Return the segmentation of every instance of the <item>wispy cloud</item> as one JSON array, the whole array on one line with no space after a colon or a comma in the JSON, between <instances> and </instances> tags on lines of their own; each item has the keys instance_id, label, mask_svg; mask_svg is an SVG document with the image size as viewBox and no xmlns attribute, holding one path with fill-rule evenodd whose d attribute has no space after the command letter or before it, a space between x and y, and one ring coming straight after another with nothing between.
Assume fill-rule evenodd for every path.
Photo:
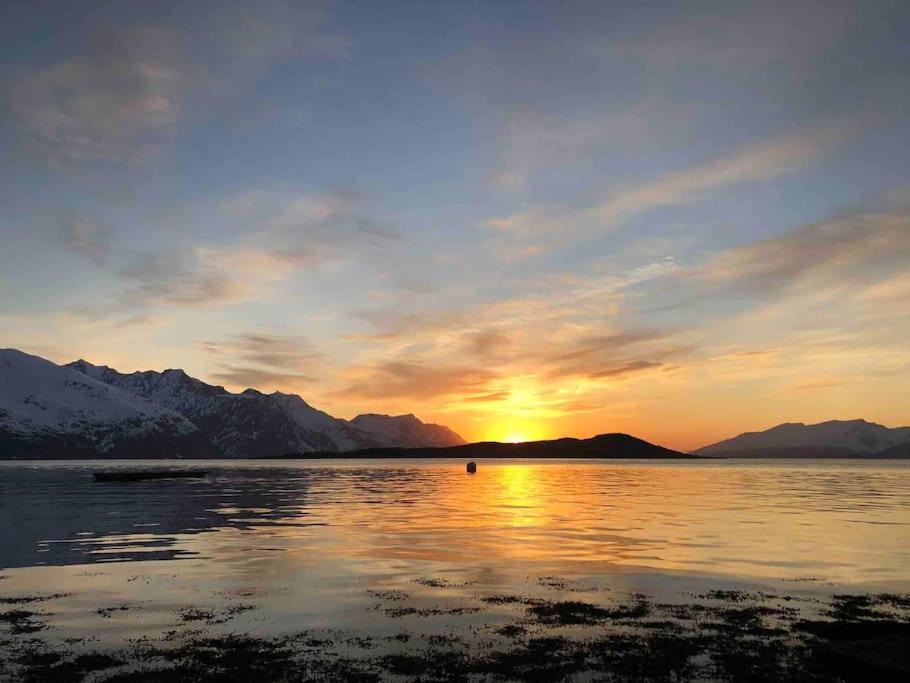
<instances>
[{"instance_id":1,"label":"wispy cloud","mask_svg":"<svg viewBox=\"0 0 910 683\"><path fill-rule=\"evenodd\" d=\"M287 59L337 58L346 52L350 39L324 30L325 14L318 3L299 4L279 0L257 4L255 11L239 3L221 3L215 11L200 9L184 14L179 23L164 15L140 28L112 17L99 19L97 28L81 42L81 49L55 62L22 71L10 90L11 108L20 126L37 150L55 162L141 162L157 156L176 139L179 124L192 112L209 114L225 101L249 88L272 69Z\"/></svg>"},{"instance_id":2,"label":"wispy cloud","mask_svg":"<svg viewBox=\"0 0 910 683\"><path fill-rule=\"evenodd\" d=\"M323 360L323 354L303 337L261 332L240 334L226 339L205 341L200 344L202 350L216 358L220 369L211 375L233 387L252 387L263 390L274 389L299 390L300 385L319 381L317 369Z\"/></svg>"},{"instance_id":3,"label":"wispy cloud","mask_svg":"<svg viewBox=\"0 0 910 683\"><path fill-rule=\"evenodd\" d=\"M843 138L844 130L841 126L829 126L771 141L710 162L666 175L654 181L631 186L614 191L606 201L596 206L580 210L560 211L534 209L488 220L487 227L521 236L576 234L588 232L613 230L630 218L653 209L695 203L717 191L746 183L770 179L806 166L837 140Z\"/></svg>"},{"instance_id":4,"label":"wispy cloud","mask_svg":"<svg viewBox=\"0 0 910 683\"><path fill-rule=\"evenodd\" d=\"M668 175L654 182L632 187L618 192L615 197L590 211L602 227L609 229L632 216L654 208L680 205L698 201L713 191L740 184L769 179L803 167L812 161L825 149L842 135L840 129L826 128L821 130L789 136L745 150L734 155Z\"/></svg>"},{"instance_id":5,"label":"wispy cloud","mask_svg":"<svg viewBox=\"0 0 910 683\"><path fill-rule=\"evenodd\" d=\"M127 285L120 297L120 307L131 308L155 305L178 306L202 306L227 303L241 299L250 294L250 289L232 273L206 257L204 253L197 252L190 255L149 253L135 256L128 265L119 270L118 274Z\"/></svg>"},{"instance_id":6,"label":"wispy cloud","mask_svg":"<svg viewBox=\"0 0 910 683\"><path fill-rule=\"evenodd\" d=\"M190 78L189 68L179 48L177 36L168 29L143 28L114 32L101 32L95 38L88 53L24 74L14 85L11 93L12 109L31 138L45 154L58 161L138 161L157 155L163 145L172 139L174 126L181 116L181 100Z\"/></svg>"},{"instance_id":7,"label":"wispy cloud","mask_svg":"<svg viewBox=\"0 0 910 683\"><path fill-rule=\"evenodd\" d=\"M83 214L59 220L58 235L66 248L96 264L100 265L104 263L112 252L115 232L110 226L99 220Z\"/></svg>"},{"instance_id":8,"label":"wispy cloud","mask_svg":"<svg viewBox=\"0 0 910 683\"><path fill-rule=\"evenodd\" d=\"M541 169L576 164L608 146L630 145L645 138L649 128L648 121L637 106L622 111L601 113L595 116L583 116L557 117L540 112L524 110L514 111L503 117L502 130L499 136L502 148L499 161L491 179L495 187L513 192L524 191L531 175Z\"/></svg>"},{"instance_id":9,"label":"wispy cloud","mask_svg":"<svg viewBox=\"0 0 910 683\"><path fill-rule=\"evenodd\" d=\"M404 361L388 361L372 367L354 368L349 372L352 380L338 393L347 398L355 397L363 399L406 399L414 401L466 394L474 395L483 391L497 377L495 372L485 368L466 365L433 365Z\"/></svg>"},{"instance_id":10,"label":"wispy cloud","mask_svg":"<svg viewBox=\"0 0 910 683\"><path fill-rule=\"evenodd\" d=\"M816 288L826 284L854 288L859 285L885 281L903 272L910 261L910 214L902 208L893 211L869 212L846 215L803 227L770 239L727 250L685 273L685 278L727 293L737 290L756 295L777 292L811 281Z\"/></svg>"}]
</instances>

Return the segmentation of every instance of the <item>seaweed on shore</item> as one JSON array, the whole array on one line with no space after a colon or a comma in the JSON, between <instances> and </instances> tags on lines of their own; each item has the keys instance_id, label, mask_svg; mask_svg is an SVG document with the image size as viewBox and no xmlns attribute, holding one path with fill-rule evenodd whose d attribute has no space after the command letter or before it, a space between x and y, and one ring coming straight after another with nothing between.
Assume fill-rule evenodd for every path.
<instances>
[{"instance_id":1,"label":"seaweed on shore","mask_svg":"<svg viewBox=\"0 0 910 683\"><path fill-rule=\"evenodd\" d=\"M600 681L783 680L808 681L910 678L910 595L836 595L818 605L812 601L757 593L711 591L686 604L656 603L639 594L623 602L548 601L530 597L495 595L476 598L480 605L508 607L491 611L489 625L447 630L442 633L397 632L381 639L353 631L310 631L281 636L260 636L250 633L216 633L206 627L225 623L226 612L181 610L182 625L159 640L141 639L110 650L88 650L85 643L61 644L35 634L48 625L36 618L46 616L26 610L12 610L0 623L0 667L16 674L16 680L170 681L315 680L376 681L392 677L424 681L501 680L558 680L582 677ZM408 596L391 591L373 593L375 598L395 603L392 616L455 615L480 611L482 607L418 608L403 604Z\"/></svg>"}]
</instances>

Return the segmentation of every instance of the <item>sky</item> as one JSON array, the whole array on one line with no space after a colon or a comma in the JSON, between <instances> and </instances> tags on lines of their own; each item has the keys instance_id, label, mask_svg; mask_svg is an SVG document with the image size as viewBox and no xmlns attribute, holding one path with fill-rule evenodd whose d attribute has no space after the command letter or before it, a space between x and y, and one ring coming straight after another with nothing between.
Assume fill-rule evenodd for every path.
<instances>
[{"instance_id":1,"label":"sky","mask_svg":"<svg viewBox=\"0 0 910 683\"><path fill-rule=\"evenodd\" d=\"M0 343L64 363L79 357L125 371L176 367L226 388L293 392L336 416L410 413L448 425L470 440L581 437L620 431L683 450L781 423L863 418L892 426L910 424L910 3L902 2L323 2L59 2L9 0L0 7Z\"/></svg>"}]
</instances>

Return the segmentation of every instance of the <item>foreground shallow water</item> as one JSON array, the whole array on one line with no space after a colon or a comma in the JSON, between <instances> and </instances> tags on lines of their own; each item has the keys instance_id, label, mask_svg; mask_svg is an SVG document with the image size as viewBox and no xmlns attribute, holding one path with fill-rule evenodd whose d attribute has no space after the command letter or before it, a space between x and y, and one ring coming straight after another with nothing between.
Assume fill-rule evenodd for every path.
<instances>
[{"instance_id":1,"label":"foreground shallow water","mask_svg":"<svg viewBox=\"0 0 910 683\"><path fill-rule=\"evenodd\" d=\"M98 469L163 467L174 463L0 463L0 628L7 675L18 677L189 679L251 675L294 679L374 677L437 678L618 677L723 678L784 675L811 669L824 679L818 623L841 620L862 630L838 641L838 653L872 639L878 649L906 650L906 597L910 584L910 467L900 462L640 462L480 462L477 475L466 475L463 461L408 461L204 462L207 479L95 484L90 473ZM773 668L763 672L745 657L756 650L741 639L780 643L755 661ZM879 665L900 670L901 662L889 655Z\"/></svg>"}]
</instances>

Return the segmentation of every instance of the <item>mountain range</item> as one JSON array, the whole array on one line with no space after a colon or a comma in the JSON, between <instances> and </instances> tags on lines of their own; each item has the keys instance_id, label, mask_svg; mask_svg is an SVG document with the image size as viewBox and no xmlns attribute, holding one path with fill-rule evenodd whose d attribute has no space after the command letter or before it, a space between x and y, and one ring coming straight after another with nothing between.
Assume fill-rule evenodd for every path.
<instances>
[{"instance_id":1,"label":"mountain range","mask_svg":"<svg viewBox=\"0 0 910 683\"><path fill-rule=\"evenodd\" d=\"M803 423L785 423L761 432L750 432L692 451L693 454L731 458L751 458L836 457L845 458L868 457L882 457L897 458L910 456L910 427L891 428L860 419L843 421L837 420L808 425Z\"/></svg>"},{"instance_id":2,"label":"mountain range","mask_svg":"<svg viewBox=\"0 0 910 683\"><path fill-rule=\"evenodd\" d=\"M354 457L679 457L684 455L623 434L607 434L585 440L561 439L520 444L469 443L445 426L424 423L413 415L364 414L346 421L312 407L298 395L276 392L266 394L251 388L237 394L190 376L178 369L125 373L80 359L64 366L14 349L0 349L0 459L31 458L148 458L271 457L289 455L315 457L345 452ZM910 427L890 428L860 419L813 424L785 423L761 432L750 432L692 451L692 455L729 458L842 457L910 458ZM444 454L431 451L446 447Z\"/></svg>"},{"instance_id":3,"label":"mountain range","mask_svg":"<svg viewBox=\"0 0 910 683\"><path fill-rule=\"evenodd\" d=\"M178 369L124 373L80 360L62 366L15 349L1 349L0 354L0 458L36 458L257 457L292 452L337 452L380 447L432 447L465 444L460 436L445 426L424 423L413 415L390 416L373 414L361 415L349 421L332 416L309 405L300 396L278 392L266 394L251 388L237 394L199 380Z\"/></svg>"}]
</instances>

